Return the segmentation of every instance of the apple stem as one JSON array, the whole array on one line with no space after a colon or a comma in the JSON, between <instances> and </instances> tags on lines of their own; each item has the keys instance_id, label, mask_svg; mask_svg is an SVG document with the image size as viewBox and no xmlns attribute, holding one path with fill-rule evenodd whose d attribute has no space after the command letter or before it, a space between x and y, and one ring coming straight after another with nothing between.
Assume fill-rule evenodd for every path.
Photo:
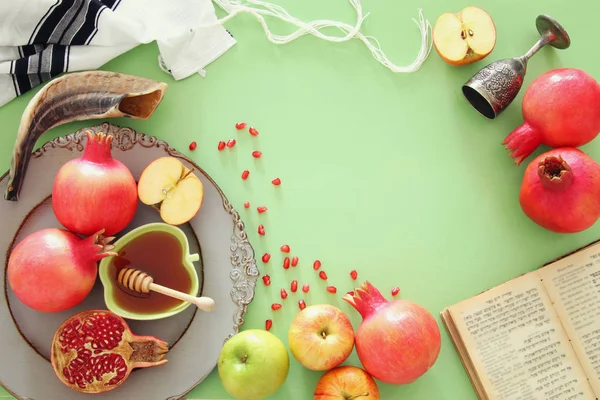
<instances>
[{"instance_id":1,"label":"apple stem","mask_svg":"<svg viewBox=\"0 0 600 400\"><path fill-rule=\"evenodd\" d=\"M192 173L194 172L194 168L190 169L184 176L182 176L180 180L183 180L184 179Z\"/></svg>"},{"instance_id":2,"label":"apple stem","mask_svg":"<svg viewBox=\"0 0 600 400\"><path fill-rule=\"evenodd\" d=\"M356 395L355 395L351 397L349 397L345 400L352 400L356 399L360 397L367 397L371 394L368 392L365 393Z\"/></svg>"},{"instance_id":3,"label":"apple stem","mask_svg":"<svg viewBox=\"0 0 600 400\"><path fill-rule=\"evenodd\" d=\"M248 355L244 355L241 360L242 363L246 363L247 359L248 359Z\"/></svg>"}]
</instances>

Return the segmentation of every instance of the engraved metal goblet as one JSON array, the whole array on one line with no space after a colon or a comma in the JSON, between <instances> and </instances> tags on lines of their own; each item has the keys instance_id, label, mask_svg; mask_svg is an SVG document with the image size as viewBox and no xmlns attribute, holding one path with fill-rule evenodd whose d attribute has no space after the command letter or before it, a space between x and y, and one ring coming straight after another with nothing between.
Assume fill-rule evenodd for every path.
<instances>
[{"instance_id":1,"label":"engraved metal goblet","mask_svg":"<svg viewBox=\"0 0 600 400\"><path fill-rule=\"evenodd\" d=\"M570 45L570 39L567 33L559 23L547 15L539 15L536 20L536 27L541 36L535 45L523 56L495 61L483 68L462 86L462 92L471 106L483 116L489 119L494 119L514 100L521 88L526 72L528 60L543 47L548 44L558 49L567 49Z\"/></svg>"}]
</instances>

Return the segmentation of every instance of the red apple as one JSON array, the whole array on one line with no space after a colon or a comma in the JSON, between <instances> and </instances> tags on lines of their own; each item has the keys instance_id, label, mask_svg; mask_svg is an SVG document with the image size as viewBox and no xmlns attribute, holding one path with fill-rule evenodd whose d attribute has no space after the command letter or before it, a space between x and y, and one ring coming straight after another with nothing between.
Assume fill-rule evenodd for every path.
<instances>
[{"instance_id":1,"label":"red apple","mask_svg":"<svg viewBox=\"0 0 600 400\"><path fill-rule=\"evenodd\" d=\"M318 382L314 392L313 400L380 400L379 388L373 378L363 369L353 366L339 366L325 373Z\"/></svg>"},{"instance_id":2,"label":"red apple","mask_svg":"<svg viewBox=\"0 0 600 400\"><path fill-rule=\"evenodd\" d=\"M349 319L345 313L336 307L328 304L311 305L298 313L292 322L288 334L288 341L291 353L301 365L308 369L317 371L328 370L339 365L348 358L354 348L354 330Z\"/></svg>"}]
</instances>

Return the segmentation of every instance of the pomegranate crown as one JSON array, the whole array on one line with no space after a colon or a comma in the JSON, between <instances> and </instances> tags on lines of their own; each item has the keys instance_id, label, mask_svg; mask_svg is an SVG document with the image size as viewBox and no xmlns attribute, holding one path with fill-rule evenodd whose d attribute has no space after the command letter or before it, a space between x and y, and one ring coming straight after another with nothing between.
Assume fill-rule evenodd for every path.
<instances>
[{"instance_id":1,"label":"pomegranate crown","mask_svg":"<svg viewBox=\"0 0 600 400\"><path fill-rule=\"evenodd\" d=\"M99 162L111 159L112 158L111 151L112 146L112 142L114 138L112 135L108 135L102 132L97 133L87 130L86 133L88 140L84 152L84 158L90 161Z\"/></svg>"},{"instance_id":2,"label":"pomegranate crown","mask_svg":"<svg viewBox=\"0 0 600 400\"><path fill-rule=\"evenodd\" d=\"M372 285L369 281L366 281L360 285L360 288L356 288L353 294L347 294L343 296L343 299L354 307L361 315L364 318L371 314L379 308L389 302L376 287Z\"/></svg>"}]
</instances>

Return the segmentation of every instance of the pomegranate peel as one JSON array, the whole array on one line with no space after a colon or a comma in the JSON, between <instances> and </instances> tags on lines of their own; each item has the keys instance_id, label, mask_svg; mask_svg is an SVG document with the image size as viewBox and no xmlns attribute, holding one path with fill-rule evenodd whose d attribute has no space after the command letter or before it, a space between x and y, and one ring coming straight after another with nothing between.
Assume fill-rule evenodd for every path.
<instances>
[{"instance_id":1,"label":"pomegranate peel","mask_svg":"<svg viewBox=\"0 0 600 400\"><path fill-rule=\"evenodd\" d=\"M87 310L74 315L63 322L57 330L53 338L51 350L51 363L56 375L63 384L78 392L96 394L113 390L125 382L133 369L153 367L166 364L165 354L169 351L167 343L152 336L140 336L133 334L123 318L107 310Z\"/></svg>"},{"instance_id":2,"label":"pomegranate peel","mask_svg":"<svg viewBox=\"0 0 600 400\"><path fill-rule=\"evenodd\" d=\"M347 293L342 298L356 309L361 315L363 319L356 332L355 339L356 349L359 360L367 372L375 378L389 384L407 384L413 382L428 371L435 363L439 355L441 347L441 336L439 328L435 319L431 313L423 307L407 300L387 300L376 287L367 281L356 288L353 294Z\"/></svg>"},{"instance_id":3,"label":"pomegranate peel","mask_svg":"<svg viewBox=\"0 0 600 400\"><path fill-rule=\"evenodd\" d=\"M39 312L57 312L69 309L82 302L92 290L97 276L97 262L105 257L118 255L111 250L115 247L109 243L115 238L103 236L104 229L83 239L71 232L56 228L47 228L34 232L26 237L14 247L10 254L7 269L7 280L16 297L27 306Z\"/></svg>"},{"instance_id":4,"label":"pomegranate peel","mask_svg":"<svg viewBox=\"0 0 600 400\"><path fill-rule=\"evenodd\" d=\"M103 228L107 235L112 235L121 231L132 221L136 212L138 203L138 187L134 178L127 166L118 160L112 157L111 148L114 137L101 132L94 134L89 129L86 133L88 139L82 156L69 160L59 170L54 180L52 191L52 207L58 221L67 229L74 233L87 236Z\"/></svg>"},{"instance_id":5,"label":"pomegranate peel","mask_svg":"<svg viewBox=\"0 0 600 400\"><path fill-rule=\"evenodd\" d=\"M524 122L506 137L503 142L515 164L519 165L542 144L554 148L582 146L594 140L600 132L600 84L589 74L579 69L569 68L559 68L548 71L536 78L528 87L524 95L522 105L522 111Z\"/></svg>"},{"instance_id":6,"label":"pomegranate peel","mask_svg":"<svg viewBox=\"0 0 600 400\"><path fill-rule=\"evenodd\" d=\"M525 171L519 194L519 203L525 215L538 225L548 230L559 233L574 233L582 231L592 226L600 217L600 165L588 155L576 148L557 148L542 154L531 161Z\"/></svg>"}]
</instances>

